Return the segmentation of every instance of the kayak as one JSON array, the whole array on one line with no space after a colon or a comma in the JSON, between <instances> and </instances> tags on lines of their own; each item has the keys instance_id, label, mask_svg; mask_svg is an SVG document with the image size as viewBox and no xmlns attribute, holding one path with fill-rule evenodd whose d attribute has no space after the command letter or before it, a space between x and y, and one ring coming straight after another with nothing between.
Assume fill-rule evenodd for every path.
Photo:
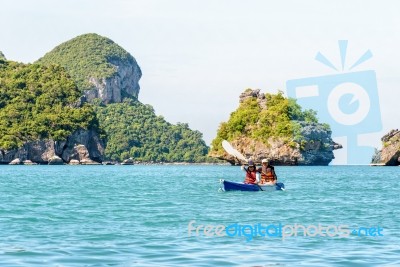
<instances>
[{"instance_id":1,"label":"kayak","mask_svg":"<svg viewBox=\"0 0 400 267\"><path fill-rule=\"evenodd\" d=\"M277 183L274 185L267 185L247 184L228 181L221 179L220 182L222 185L221 189L224 191L274 191L278 190L282 191L286 189L283 183Z\"/></svg>"},{"instance_id":2,"label":"kayak","mask_svg":"<svg viewBox=\"0 0 400 267\"><path fill-rule=\"evenodd\" d=\"M278 183L274 185L267 185L247 184L234 182L223 180L219 180L222 185L222 190L227 191L274 191L278 190L282 191L286 189L283 183Z\"/></svg>"}]
</instances>

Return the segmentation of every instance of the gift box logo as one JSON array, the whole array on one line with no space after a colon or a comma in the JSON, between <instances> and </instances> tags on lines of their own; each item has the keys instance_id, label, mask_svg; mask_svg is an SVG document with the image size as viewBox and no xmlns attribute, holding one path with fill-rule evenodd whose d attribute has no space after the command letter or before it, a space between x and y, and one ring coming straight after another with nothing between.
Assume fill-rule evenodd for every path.
<instances>
[{"instance_id":1,"label":"gift box logo","mask_svg":"<svg viewBox=\"0 0 400 267\"><path fill-rule=\"evenodd\" d=\"M331 126L333 138L346 138L346 143L343 149L346 149L347 164L369 164L375 148L360 145L358 139L359 135L378 132L382 130L382 125L376 76L375 71L371 70L354 72L348 72L356 67L372 57L370 49L366 52L344 73L348 41L340 40L339 45L341 60L342 73L323 76L289 80L286 84L287 93L288 97L295 98L303 108L317 110L320 122L328 123ZM322 54L319 51L315 59L325 65L337 71L339 70Z\"/></svg>"}]
</instances>

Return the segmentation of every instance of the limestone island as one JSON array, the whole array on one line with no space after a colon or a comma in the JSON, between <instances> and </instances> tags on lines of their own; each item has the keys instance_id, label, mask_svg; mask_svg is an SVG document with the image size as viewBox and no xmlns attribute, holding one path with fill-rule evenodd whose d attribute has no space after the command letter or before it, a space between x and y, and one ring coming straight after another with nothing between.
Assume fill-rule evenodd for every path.
<instances>
[{"instance_id":1,"label":"limestone island","mask_svg":"<svg viewBox=\"0 0 400 267\"><path fill-rule=\"evenodd\" d=\"M342 146L334 142L331 137L332 132L328 124L319 123L314 110L304 110L297 104L295 100L284 97L282 92L275 94L268 94L260 93L259 89L255 90L247 89L239 96L239 107L233 112L232 112L228 121L221 124L218 130L217 137L213 140L210 152L210 156L230 162L232 164L238 164L237 160L225 152L221 146L222 140L227 140L240 152L248 158L252 158L256 163L260 163L262 159L267 158L275 165L328 165L334 158L333 150L342 148Z\"/></svg>"},{"instance_id":2,"label":"limestone island","mask_svg":"<svg viewBox=\"0 0 400 267\"><path fill-rule=\"evenodd\" d=\"M112 40L94 33L79 36L61 44L32 64L25 64L7 60L4 54L0 52L0 164L81 164L88 165L104 163L109 164L121 162L132 157L137 162L187 162L192 163L213 161L207 155L209 149L205 143L200 132L191 130L186 123L171 124L161 116L157 116L152 106L141 103L138 99L140 89L139 82L142 72L135 58Z\"/></svg>"}]
</instances>

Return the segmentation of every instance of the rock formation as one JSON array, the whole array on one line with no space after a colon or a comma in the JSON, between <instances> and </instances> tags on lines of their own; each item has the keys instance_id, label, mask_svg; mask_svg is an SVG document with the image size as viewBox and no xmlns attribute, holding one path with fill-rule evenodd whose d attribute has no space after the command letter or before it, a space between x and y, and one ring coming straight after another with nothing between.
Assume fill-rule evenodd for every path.
<instances>
[{"instance_id":1,"label":"rock formation","mask_svg":"<svg viewBox=\"0 0 400 267\"><path fill-rule=\"evenodd\" d=\"M18 158L17 158L13 160L8 164L13 165L20 165L22 163L20 159Z\"/></svg>"},{"instance_id":2,"label":"rock formation","mask_svg":"<svg viewBox=\"0 0 400 267\"><path fill-rule=\"evenodd\" d=\"M77 160L73 159L71 159L69 163L69 165L78 165L81 163Z\"/></svg>"},{"instance_id":3,"label":"rock formation","mask_svg":"<svg viewBox=\"0 0 400 267\"><path fill-rule=\"evenodd\" d=\"M37 163L35 163L30 160L25 160L24 162L23 160L23 165L37 165Z\"/></svg>"},{"instance_id":4,"label":"rock formation","mask_svg":"<svg viewBox=\"0 0 400 267\"><path fill-rule=\"evenodd\" d=\"M87 131L81 130L76 132L72 135L68 137L66 141L58 142L58 146L62 147L62 151L63 152L59 151L63 160L68 163L71 159L75 159L81 161L90 159L97 162L103 162L104 149L105 145L96 132L92 131Z\"/></svg>"},{"instance_id":5,"label":"rock formation","mask_svg":"<svg viewBox=\"0 0 400 267\"><path fill-rule=\"evenodd\" d=\"M396 166L400 165L400 131L397 129L393 130L391 130L388 134L384 135L381 139L383 146L381 150L377 150L374 156L373 155L372 163L375 164L383 164L387 166Z\"/></svg>"},{"instance_id":6,"label":"rock formation","mask_svg":"<svg viewBox=\"0 0 400 267\"><path fill-rule=\"evenodd\" d=\"M59 156L55 155L51 157L48 162L49 165L63 165L64 163L63 161Z\"/></svg>"},{"instance_id":7,"label":"rock formation","mask_svg":"<svg viewBox=\"0 0 400 267\"><path fill-rule=\"evenodd\" d=\"M123 165L134 165L134 162L133 158L131 158L123 160L124 161L120 164Z\"/></svg>"},{"instance_id":8,"label":"rock formation","mask_svg":"<svg viewBox=\"0 0 400 267\"><path fill-rule=\"evenodd\" d=\"M102 102L106 104L111 103L118 103L122 101L123 97L135 97L137 100L140 88L138 83L140 78L142 74L140 68L134 59L132 57L132 60L127 62L120 60L116 60L110 61L110 65L111 63L117 71L112 77L104 77L100 78L90 77L89 81L95 88L90 90L85 90L86 99L90 102L94 99L98 98L102 100Z\"/></svg>"},{"instance_id":9,"label":"rock formation","mask_svg":"<svg viewBox=\"0 0 400 267\"><path fill-rule=\"evenodd\" d=\"M317 134L322 137L319 139L310 139L311 135L304 135L308 140L304 145L306 146L301 150L299 144L293 147L282 140L278 138L270 138L268 144L249 138L241 138L231 142L232 146L240 152L247 158L251 158L258 164L260 164L262 159L269 158L274 165L300 165L323 166L328 165L334 158L333 150L342 148L342 146L332 141L330 137L331 133L327 131L319 129L319 126L315 126ZM210 155L217 158L228 161L232 164L238 163L236 159L226 153L219 155Z\"/></svg>"},{"instance_id":10,"label":"rock formation","mask_svg":"<svg viewBox=\"0 0 400 267\"><path fill-rule=\"evenodd\" d=\"M252 158L256 163L260 164L262 159L269 158L273 164L278 165L328 165L334 158L333 150L342 148L342 146L334 142L331 137L332 131L325 125L320 123L301 121L291 121L299 127L299 133L289 138L293 141L288 143L288 138L275 137L268 138L268 142L264 142L259 139L246 136L242 136L230 141L233 147L243 154L247 158ZM256 100L261 110L268 109L268 103L265 94L261 93L259 89L255 90L248 89L239 96L239 102L244 103L247 99L251 98ZM227 161L233 164L237 163L237 160L223 151L219 150L212 150L210 156ZM259 120L256 125L260 124Z\"/></svg>"},{"instance_id":11,"label":"rock formation","mask_svg":"<svg viewBox=\"0 0 400 267\"><path fill-rule=\"evenodd\" d=\"M250 89L246 89L239 97L239 103L243 103L246 99L252 98L256 98L258 103L262 109L266 108L267 107L266 102L266 98L264 93L260 93L260 89L256 89L254 90Z\"/></svg>"},{"instance_id":12,"label":"rock formation","mask_svg":"<svg viewBox=\"0 0 400 267\"><path fill-rule=\"evenodd\" d=\"M318 123L306 122L297 122L301 126L300 130L303 141L296 140L294 141L304 142L296 147L302 155L297 159L299 164L306 165L328 165L334 158L333 150L340 149L342 148L342 145L336 143L331 139L332 132L326 129L323 124Z\"/></svg>"},{"instance_id":13,"label":"rock formation","mask_svg":"<svg viewBox=\"0 0 400 267\"><path fill-rule=\"evenodd\" d=\"M5 150L0 150L0 163L5 164L9 163L16 159L23 161L29 160L35 163L43 164L58 163L68 163L73 159L87 164L89 162L103 162L104 149L105 145L96 132L89 130L80 130L75 132L64 141L45 140L33 141L25 143L21 148L14 150L7 151Z\"/></svg>"}]
</instances>

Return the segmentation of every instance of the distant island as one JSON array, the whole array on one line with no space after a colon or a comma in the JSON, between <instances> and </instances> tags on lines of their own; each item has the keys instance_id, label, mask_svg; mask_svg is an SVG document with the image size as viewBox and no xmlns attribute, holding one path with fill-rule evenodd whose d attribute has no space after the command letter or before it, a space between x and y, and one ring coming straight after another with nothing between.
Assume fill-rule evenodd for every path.
<instances>
[{"instance_id":1,"label":"distant island","mask_svg":"<svg viewBox=\"0 0 400 267\"><path fill-rule=\"evenodd\" d=\"M267 94L261 93L259 89L255 90L247 89L240 96L238 109L232 112L228 121L221 123L216 138L213 140L210 155L216 158L226 160L235 165L236 159L226 153L222 148L221 143L224 139L229 141L243 154L248 158L252 157L254 161L259 163L263 158L269 158L272 163L276 165L328 165L334 158L333 150L343 148L340 144L333 142L329 125L318 122L315 111L311 110L304 110L298 105L294 99L289 99L284 97L282 92L275 94Z\"/></svg>"},{"instance_id":2,"label":"distant island","mask_svg":"<svg viewBox=\"0 0 400 267\"><path fill-rule=\"evenodd\" d=\"M181 123L174 125L168 122L161 116L156 115L152 106L143 104L138 99L141 70L134 57L113 41L96 34L84 34L57 46L33 64L26 64L9 61L0 52L0 163L53 164L97 164L105 161L116 162L188 162L192 163L214 161L207 156L209 149L205 143L200 132L191 130L187 124Z\"/></svg>"}]
</instances>

